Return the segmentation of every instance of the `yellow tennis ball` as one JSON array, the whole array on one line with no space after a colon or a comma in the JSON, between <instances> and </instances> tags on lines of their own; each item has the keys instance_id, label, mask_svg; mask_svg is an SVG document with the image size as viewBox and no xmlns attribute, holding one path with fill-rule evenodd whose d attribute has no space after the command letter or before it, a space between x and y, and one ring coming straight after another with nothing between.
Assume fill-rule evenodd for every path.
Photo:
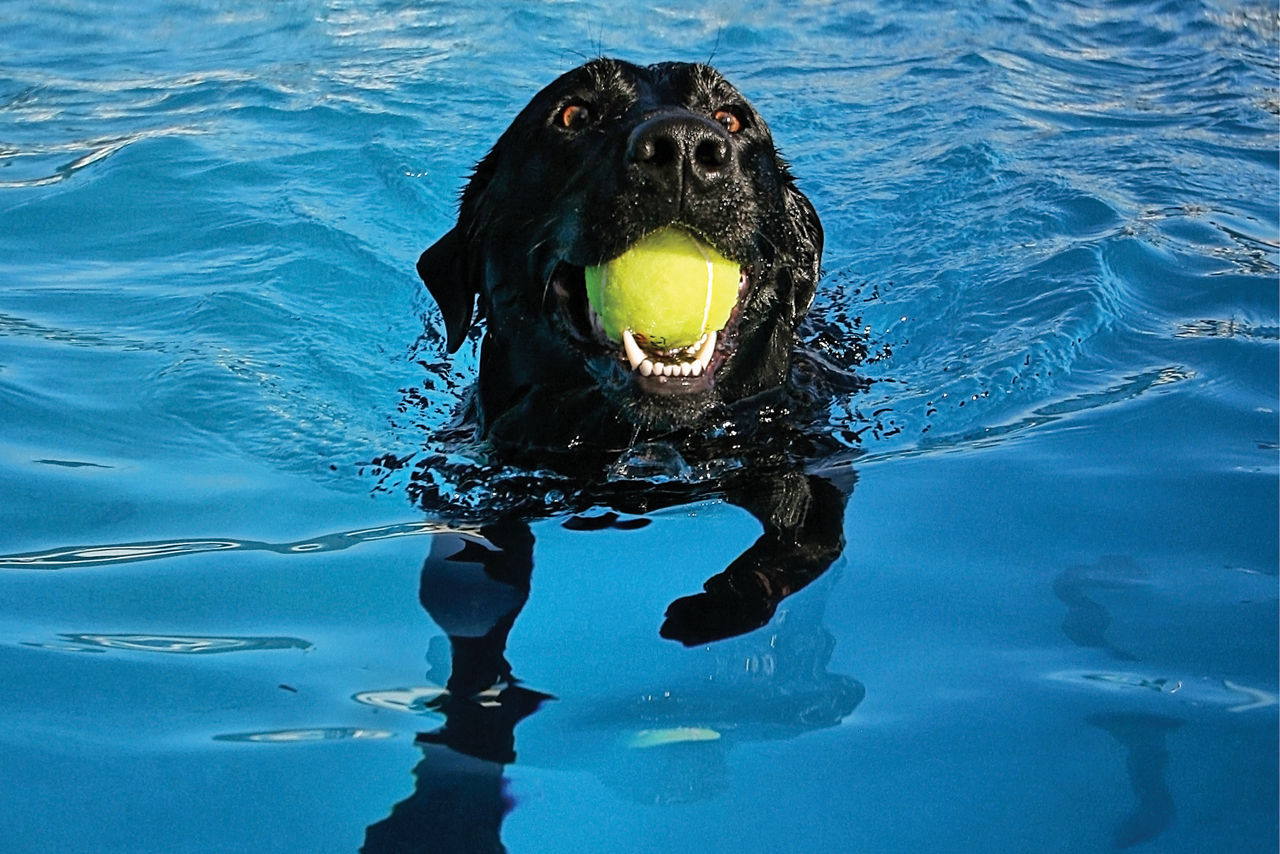
<instances>
[{"instance_id":1,"label":"yellow tennis ball","mask_svg":"<svg viewBox=\"0 0 1280 854\"><path fill-rule=\"evenodd\" d=\"M651 349L671 350L695 344L707 331L723 329L738 299L741 267L678 227L667 227L645 237L615 259L584 270L589 301L603 322L604 331L613 341L621 341L623 329L628 329Z\"/></svg>"}]
</instances>

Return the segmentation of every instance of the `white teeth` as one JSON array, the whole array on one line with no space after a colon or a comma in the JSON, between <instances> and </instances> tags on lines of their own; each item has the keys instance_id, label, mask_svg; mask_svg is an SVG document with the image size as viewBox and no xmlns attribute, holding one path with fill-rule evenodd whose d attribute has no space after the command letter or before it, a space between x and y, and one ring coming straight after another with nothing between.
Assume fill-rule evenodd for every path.
<instances>
[{"instance_id":1,"label":"white teeth","mask_svg":"<svg viewBox=\"0 0 1280 854\"><path fill-rule=\"evenodd\" d=\"M717 343L717 331L711 330L707 335L700 349L697 354L696 359L705 369L710 362L715 350Z\"/></svg>"},{"instance_id":2,"label":"white teeth","mask_svg":"<svg viewBox=\"0 0 1280 854\"><path fill-rule=\"evenodd\" d=\"M637 371L643 376L687 377L692 376L701 376L707 369L714 354L718 337L716 331L710 331L698 342L692 345L698 348L692 359L671 364L664 363L647 356L637 342L629 328L622 331L622 340L624 352L632 370ZM689 347L685 352L691 351L694 347Z\"/></svg>"},{"instance_id":3,"label":"white teeth","mask_svg":"<svg viewBox=\"0 0 1280 854\"><path fill-rule=\"evenodd\" d=\"M644 354L638 345L629 329L623 329L622 336L624 350L633 371L639 368L646 359Z\"/></svg>"}]
</instances>

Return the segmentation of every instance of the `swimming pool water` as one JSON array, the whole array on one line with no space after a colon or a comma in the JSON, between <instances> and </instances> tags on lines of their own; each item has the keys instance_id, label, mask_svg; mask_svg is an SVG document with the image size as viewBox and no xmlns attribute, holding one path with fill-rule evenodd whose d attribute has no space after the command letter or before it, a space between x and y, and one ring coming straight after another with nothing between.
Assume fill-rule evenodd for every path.
<instances>
[{"instance_id":1,"label":"swimming pool water","mask_svg":"<svg viewBox=\"0 0 1280 854\"><path fill-rule=\"evenodd\" d=\"M1228 0L726 3L617 7L602 3L180 2L2 3L0 11L0 595L1 849L15 852L506 851L1239 852L1276 851L1280 248L1278 146L1280 24L1273 4ZM439 317L412 269L419 252L449 227L466 173L536 89L598 52L638 61L712 60L763 112L827 229L824 273L808 336L857 352L859 382L833 399L818 430L846 445L855 471L841 559L752 634L687 649L658 635L667 604L697 591L758 537L758 524L739 508L709 499L641 516L555 513L532 523L534 570L526 585L434 575L457 538L420 506L412 477L451 451L439 436L476 372L475 340L447 360ZM510 680L458 712L442 691L466 641L505 619ZM509 471L442 491L474 510L538 481Z\"/></svg>"}]
</instances>

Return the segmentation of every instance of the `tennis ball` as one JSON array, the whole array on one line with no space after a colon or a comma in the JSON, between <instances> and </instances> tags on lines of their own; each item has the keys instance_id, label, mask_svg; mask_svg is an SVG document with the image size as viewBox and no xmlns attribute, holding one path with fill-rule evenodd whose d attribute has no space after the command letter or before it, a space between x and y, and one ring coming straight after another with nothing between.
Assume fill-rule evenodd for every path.
<instances>
[{"instance_id":1,"label":"tennis ball","mask_svg":"<svg viewBox=\"0 0 1280 854\"><path fill-rule=\"evenodd\" d=\"M678 227L668 227L648 235L612 261L585 269L588 299L603 322L604 331L613 341L621 341L623 329L628 329L649 348L668 351L693 345L708 331L723 329L738 298L741 267Z\"/></svg>"}]
</instances>

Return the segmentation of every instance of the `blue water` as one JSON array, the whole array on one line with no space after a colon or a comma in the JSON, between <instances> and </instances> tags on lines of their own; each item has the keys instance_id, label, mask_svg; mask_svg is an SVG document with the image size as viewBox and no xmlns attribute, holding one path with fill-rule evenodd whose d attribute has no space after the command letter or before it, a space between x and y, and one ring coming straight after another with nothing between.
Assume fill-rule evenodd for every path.
<instances>
[{"instance_id":1,"label":"blue water","mask_svg":"<svg viewBox=\"0 0 1280 854\"><path fill-rule=\"evenodd\" d=\"M499 838L508 851L1241 852L1276 851L1280 262L1278 144L1280 28L1274 3L1192 0L666 4L310 2L0 2L0 676L0 850L18 852L374 851L393 822L426 850L477 850ZM562 483L544 483L550 515L533 523L535 572L505 647L525 705L491 726L515 756L487 763L436 744L450 640L418 599L424 563L457 540L418 505L411 473L450 452L439 436L477 371L474 341L446 360L440 319L412 269L418 253L449 227L466 173L537 88L601 51L640 62L711 59L764 113L827 229L825 270L809 336L851 347L862 383L831 401L825 430L856 460L843 557L755 633L689 650L658 635L665 607L722 569L760 534L744 510L709 499L605 525L605 507L565 526ZM475 510L540 480L495 470L487 480L437 482L446 499ZM492 610L506 601L477 578L474 599Z\"/></svg>"}]
</instances>

